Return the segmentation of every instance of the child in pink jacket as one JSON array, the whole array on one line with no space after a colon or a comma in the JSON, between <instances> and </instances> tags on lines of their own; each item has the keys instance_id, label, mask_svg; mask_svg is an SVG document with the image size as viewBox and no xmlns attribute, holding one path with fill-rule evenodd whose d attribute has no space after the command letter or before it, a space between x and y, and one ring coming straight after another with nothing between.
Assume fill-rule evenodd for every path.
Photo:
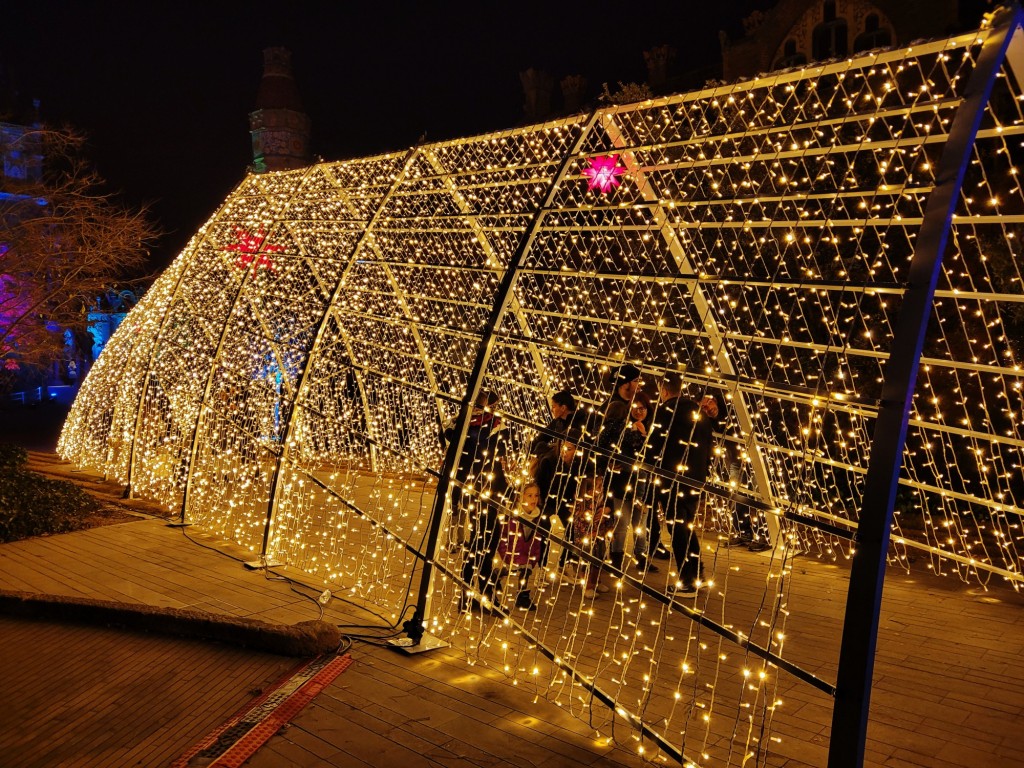
<instances>
[{"instance_id":1,"label":"child in pink jacket","mask_svg":"<svg viewBox=\"0 0 1024 768\"><path fill-rule=\"evenodd\" d=\"M498 546L498 555L510 572L508 584L517 587L516 607L528 610L535 610L538 606L533 602L530 592L529 585L533 567L537 564L541 553L541 537L537 535L535 524L540 521L540 489L536 483L529 483L522 489L518 503L514 510L505 516Z\"/></svg>"}]
</instances>

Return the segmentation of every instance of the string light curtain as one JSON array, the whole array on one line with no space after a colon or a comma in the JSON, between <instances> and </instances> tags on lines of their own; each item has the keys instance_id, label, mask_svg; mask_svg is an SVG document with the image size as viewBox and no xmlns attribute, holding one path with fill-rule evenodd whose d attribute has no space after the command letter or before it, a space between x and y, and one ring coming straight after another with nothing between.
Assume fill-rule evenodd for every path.
<instances>
[{"instance_id":1,"label":"string light curtain","mask_svg":"<svg viewBox=\"0 0 1024 768\"><path fill-rule=\"evenodd\" d=\"M479 137L422 145L404 152L246 177L128 317L86 379L63 431L58 452L80 465L95 467L268 563L286 563L398 620L417 602L430 631L619 739L699 765L737 765L787 750L786 699L794 693L830 708L843 628L813 621L802 572L852 558L893 343L928 202L947 180L936 176L986 43L1006 26L961 36ZM949 228L913 394L886 557L893 568L919 563L974 584L1022 583L1021 362L1024 316L1019 253L1024 204L1019 178L1024 127L1013 45L982 108ZM719 394L725 403L696 525L710 587L689 598L671 595L675 567L664 561L658 573L604 564L609 592L589 596L585 570L602 562L592 549L556 530L528 585L536 610L517 610L516 566L491 573L493 611L483 610L482 559L472 554L487 508L498 526L519 516L518 497L534 467L529 445L550 420L549 395L569 389L583 413L600 414L621 363L637 365L649 395L667 371L681 374L688 395ZM460 469L478 399L501 424L505 489ZM737 503L746 506L771 549L761 554L727 547ZM687 482L657 467L643 451L631 456L631 489ZM592 468L615 460L589 430L578 449ZM566 548L581 567L567 578L557 554ZM635 494L644 519L657 509L648 495Z\"/></svg>"}]
</instances>

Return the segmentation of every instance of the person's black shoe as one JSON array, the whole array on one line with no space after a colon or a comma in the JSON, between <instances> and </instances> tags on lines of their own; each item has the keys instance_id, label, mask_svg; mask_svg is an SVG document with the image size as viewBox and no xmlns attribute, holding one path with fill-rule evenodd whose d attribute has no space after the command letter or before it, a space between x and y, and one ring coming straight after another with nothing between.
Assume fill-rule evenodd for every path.
<instances>
[{"instance_id":1,"label":"person's black shoe","mask_svg":"<svg viewBox=\"0 0 1024 768\"><path fill-rule=\"evenodd\" d=\"M770 541L762 538L751 540L747 546L748 551L753 552L762 552L773 548Z\"/></svg>"},{"instance_id":2,"label":"person's black shoe","mask_svg":"<svg viewBox=\"0 0 1024 768\"><path fill-rule=\"evenodd\" d=\"M754 540L751 536L740 533L735 533L730 535L727 539L722 542L723 546L729 547L740 546L748 546L752 544Z\"/></svg>"},{"instance_id":3,"label":"person's black shoe","mask_svg":"<svg viewBox=\"0 0 1024 768\"><path fill-rule=\"evenodd\" d=\"M476 593L468 593L464 591L460 594L459 603L459 611L463 613L475 611L484 614L489 615L493 613L493 602L488 596Z\"/></svg>"},{"instance_id":4,"label":"person's black shoe","mask_svg":"<svg viewBox=\"0 0 1024 768\"><path fill-rule=\"evenodd\" d=\"M516 607L528 611L532 611L537 609L537 603L533 602L530 594L528 591L524 591L517 594Z\"/></svg>"},{"instance_id":5,"label":"person's black shoe","mask_svg":"<svg viewBox=\"0 0 1024 768\"><path fill-rule=\"evenodd\" d=\"M641 573L657 573L661 570L646 558L638 558L636 562L637 568Z\"/></svg>"},{"instance_id":6,"label":"person's black shoe","mask_svg":"<svg viewBox=\"0 0 1024 768\"><path fill-rule=\"evenodd\" d=\"M696 584L690 583L676 582L669 585L666 590L667 595L671 598L695 597L698 593L698 588Z\"/></svg>"}]
</instances>

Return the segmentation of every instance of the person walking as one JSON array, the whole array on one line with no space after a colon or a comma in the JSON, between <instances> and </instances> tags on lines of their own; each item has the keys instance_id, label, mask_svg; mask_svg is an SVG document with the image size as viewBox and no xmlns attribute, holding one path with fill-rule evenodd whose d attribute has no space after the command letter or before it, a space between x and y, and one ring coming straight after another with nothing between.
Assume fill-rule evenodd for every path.
<instances>
[{"instance_id":1,"label":"person walking","mask_svg":"<svg viewBox=\"0 0 1024 768\"><path fill-rule=\"evenodd\" d=\"M550 538L553 526L561 530L566 542L572 541L572 515L579 485L588 468L585 452L578 447L582 437L579 429L571 428L560 442L540 458L535 471L534 479L539 488L541 497L541 521L538 530L543 536L541 562L545 564L550 546ZM563 547L558 565L565 566L568 554L568 549Z\"/></svg>"},{"instance_id":2,"label":"person walking","mask_svg":"<svg viewBox=\"0 0 1024 768\"><path fill-rule=\"evenodd\" d=\"M694 596L703 584L699 537L695 529L695 521L703 485L707 478L711 460L714 431L725 408L721 395L705 395L699 402L682 395L682 376L669 371L660 382L661 402L655 413L645 453L645 461L658 471L653 480L653 497L664 511L666 522L671 531L672 547L679 581L669 587L669 592L682 596Z\"/></svg>"},{"instance_id":3,"label":"person walking","mask_svg":"<svg viewBox=\"0 0 1024 768\"><path fill-rule=\"evenodd\" d=\"M462 578L472 592L474 583L478 585L482 605L487 609L494 593L493 567L500 535L499 512L509 488L503 462L508 449L503 422L494 410L498 401L496 393L481 391L472 412L451 492L452 522L455 529L452 539L465 547ZM450 425L441 434L446 444L455 439L454 426ZM464 595L463 604L469 606L468 595Z\"/></svg>"},{"instance_id":4,"label":"person walking","mask_svg":"<svg viewBox=\"0 0 1024 768\"><path fill-rule=\"evenodd\" d=\"M769 534L759 514L756 519L760 524L755 527L755 519L749 506L741 501L734 501L732 517L734 530L725 542L725 546L730 547L742 546L753 552L762 552L772 548ZM729 484L733 491L741 487L743 479L743 466L740 446L732 441L727 441L725 448L729 472Z\"/></svg>"}]
</instances>

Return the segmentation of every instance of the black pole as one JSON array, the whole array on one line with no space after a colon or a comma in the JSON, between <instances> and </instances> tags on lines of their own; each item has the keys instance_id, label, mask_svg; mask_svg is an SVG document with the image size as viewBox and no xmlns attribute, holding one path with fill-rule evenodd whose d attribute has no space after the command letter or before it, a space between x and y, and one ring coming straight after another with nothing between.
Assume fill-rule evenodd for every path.
<instances>
[{"instance_id":1,"label":"black pole","mask_svg":"<svg viewBox=\"0 0 1024 768\"><path fill-rule=\"evenodd\" d=\"M421 616L427 617L426 604L433 572L433 562L436 557L443 513L453 474L463 448L472 409L481 389L488 362L495 343L495 334L508 307L523 258L532 245L545 213L549 208L571 161L577 157L599 114L595 110L582 126L580 136L558 166L544 199L535 212L531 222L510 259L497 289L491 311L484 327L465 393L453 430L453 436L447 448L435 495L424 549L423 568L417 599L417 610Z\"/></svg>"},{"instance_id":2,"label":"black pole","mask_svg":"<svg viewBox=\"0 0 1024 768\"><path fill-rule=\"evenodd\" d=\"M151 378L154 376L153 367L157 352L161 347L165 330L175 307L181 285L189 271L190 264L182 264L180 272L176 280L158 329L154 336L148 359L138 402L129 457L128 479L123 498L133 498L133 489L138 442L140 435L142 416ZM229 194L229 201L245 182L244 178ZM212 219L217 220L227 205L223 204ZM135 348L141 343L141 339L132 345L133 355ZM182 523L184 523L184 505L182 511ZM210 235L206 235L200 242L204 242Z\"/></svg>"},{"instance_id":3,"label":"black pole","mask_svg":"<svg viewBox=\"0 0 1024 768\"><path fill-rule=\"evenodd\" d=\"M891 524L914 389L937 282L953 216L980 122L1013 34L1023 22L1017 3L1001 11L994 21L964 91L964 99L955 116L935 174L936 185L928 200L909 272L907 287L899 314L884 378L880 410L875 426L856 538L839 659L828 764L830 768L859 768L863 766L875 651Z\"/></svg>"},{"instance_id":4,"label":"black pole","mask_svg":"<svg viewBox=\"0 0 1024 768\"><path fill-rule=\"evenodd\" d=\"M381 214L404 179L418 150L414 146L405 155L400 169L386 194L382 196L376 208L349 252L345 266L325 304L317 326L316 333L307 353L303 368L296 385L294 397L289 409L289 417L282 436L281 449L274 457L260 552L261 557L266 558L270 540L270 535L279 493L279 479L283 466L289 459L293 433L299 407L307 385L307 380L312 369L335 305L346 286L346 279L360 251ZM359 389L365 410L367 400ZM353 367L353 375L358 375Z\"/></svg>"}]
</instances>

